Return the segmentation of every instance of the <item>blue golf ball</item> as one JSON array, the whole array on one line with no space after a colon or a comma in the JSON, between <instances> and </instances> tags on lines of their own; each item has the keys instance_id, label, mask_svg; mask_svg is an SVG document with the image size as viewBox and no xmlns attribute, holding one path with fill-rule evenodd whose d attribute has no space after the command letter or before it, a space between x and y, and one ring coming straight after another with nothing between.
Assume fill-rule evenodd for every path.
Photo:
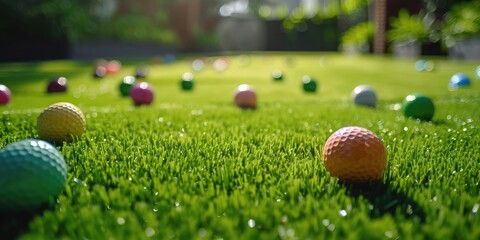
<instances>
[{"instance_id":1,"label":"blue golf ball","mask_svg":"<svg viewBox=\"0 0 480 240\"><path fill-rule=\"evenodd\" d=\"M463 87L469 87L471 84L470 78L465 74L463 73L457 73L453 75L450 80L449 87L452 89L457 89Z\"/></svg>"},{"instance_id":2,"label":"blue golf ball","mask_svg":"<svg viewBox=\"0 0 480 240\"><path fill-rule=\"evenodd\" d=\"M426 69L426 67L427 61L423 60L419 60L415 62L415 69L418 71L425 71Z\"/></svg>"}]
</instances>

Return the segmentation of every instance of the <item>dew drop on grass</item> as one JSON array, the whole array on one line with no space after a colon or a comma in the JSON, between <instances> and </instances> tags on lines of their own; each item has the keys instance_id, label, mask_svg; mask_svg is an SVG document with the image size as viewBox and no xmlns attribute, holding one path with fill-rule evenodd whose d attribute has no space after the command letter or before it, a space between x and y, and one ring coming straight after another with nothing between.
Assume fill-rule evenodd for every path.
<instances>
[{"instance_id":1,"label":"dew drop on grass","mask_svg":"<svg viewBox=\"0 0 480 240\"><path fill-rule=\"evenodd\" d=\"M145 229L145 233L147 237L151 237L155 235L155 233L154 229L153 229L149 227Z\"/></svg>"},{"instance_id":2,"label":"dew drop on grass","mask_svg":"<svg viewBox=\"0 0 480 240\"><path fill-rule=\"evenodd\" d=\"M345 217L347 215L347 211L345 210L340 210L339 213L340 216Z\"/></svg>"},{"instance_id":3,"label":"dew drop on grass","mask_svg":"<svg viewBox=\"0 0 480 240\"><path fill-rule=\"evenodd\" d=\"M120 226L121 225L125 224L125 219L121 217L119 217L117 218L117 222Z\"/></svg>"},{"instance_id":4,"label":"dew drop on grass","mask_svg":"<svg viewBox=\"0 0 480 240\"><path fill-rule=\"evenodd\" d=\"M289 228L286 232L287 236L292 239L294 238L295 234L295 230L293 228Z\"/></svg>"},{"instance_id":5,"label":"dew drop on grass","mask_svg":"<svg viewBox=\"0 0 480 240\"><path fill-rule=\"evenodd\" d=\"M204 237L207 235L207 230L203 229L205 228L200 228L199 230L198 228L198 233L199 237L203 238Z\"/></svg>"},{"instance_id":6,"label":"dew drop on grass","mask_svg":"<svg viewBox=\"0 0 480 240\"><path fill-rule=\"evenodd\" d=\"M478 211L480 207L480 204L478 203L477 203L473 206L472 211L472 213L475 213L475 215Z\"/></svg>"},{"instance_id":7,"label":"dew drop on grass","mask_svg":"<svg viewBox=\"0 0 480 240\"><path fill-rule=\"evenodd\" d=\"M406 213L409 215L412 215L413 213L413 209L411 205L407 205Z\"/></svg>"},{"instance_id":8,"label":"dew drop on grass","mask_svg":"<svg viewBox=\"0 0 480 240\"><path fill-rule=\"evenodd\" d=\"M162 122L160 123L164 122L164 118L163 117L159 117L161 118L158 118L158 122Z\"/></svg>"},{"instance_id":9,"label":"dew drop on grass","mask_svg":"<svg viewBox=\"0 0 480 240\"><path fill-rule=\"evenodd\" d=\"M283 226L279 226L278 231L279 236L282 238L284 238L286 234L285 228Z\"/></svg>"},{"instance_id":10,"label":"dew drop on grass","mask_svg":"<svg viewBox=\"0 0 480 240\"><path fill-rule=\"evenodd\" d=\"M392 238L393 237L393 233L391 231L387 231L386 230L385 235L387 238Z\"/></svg>"},{"instance_id":11,"label":"dew drop on grass","mask_svg":"<svg viewBox=\"0 0 480 240\"><path fill-rule=\"evenodd\" d=\"M327 227L331 224L330 223L328 219L324 219L323 218L322 223L325 227Z\"/></svg>"},{"instance_id":12,"label":"dew drop on grass","mask_svg":"<svg viewBox=\"0 0 480 240\"><path fill-rule=\"evenodd\" d=\"M255 226L255 220L251 219L249 219L247 225L248 223L248 225L250 228L254 228Z\"/></svg>"},{"instance_id":13,"label":"dew drop on grass","mask_svg":"<svg viewBox=\"0 0 480 240\"><path fill-rule=\"evenodd\" d=\"M331 224L326 228L330 231L334 231L335 229L335 225L333 224Z\"/></svg>"}]
</instances>

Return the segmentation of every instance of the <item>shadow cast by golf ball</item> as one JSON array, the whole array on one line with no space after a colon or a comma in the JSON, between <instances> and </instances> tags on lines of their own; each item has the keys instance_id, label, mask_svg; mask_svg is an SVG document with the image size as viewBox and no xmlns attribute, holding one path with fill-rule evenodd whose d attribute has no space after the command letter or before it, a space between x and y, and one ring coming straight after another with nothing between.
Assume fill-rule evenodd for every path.
<instances>
[{"instance_id":1,"label":"shadow cast by golf ball","mask_svg":"<svg viewBox=\"0 0 480 240\"><path fill-rule=\"evenodd\" d=\"M347 193L353 197L357 198L362 197L366 199L370 202L370 216L373 218L377 218L387 214L395 215L399 214L406 218L412 219L416 222L420 223L425 221L425 213L421 207L417 203L407 196L393 188L392 185L377 181L376 182L358 183L353 184L351 183L341 183L347 189Z\"/></svg>"},{"instance_id":2,"label":"shadow cast by golf ball","mask_svg":"<svg viewBox=\"0 0 480 240\"><path fill-rule=\"evenodd\" d=\"M4 210L0 210L0 237L2 240L17 239L24 233L28 232L29 224L33 220L35 216L40 215L51 207L47 204L45 204L34 210L30 211L20 211Z\"/></svg>"},{"instance_id":3,"label":"shadow cast by golf ball","mask_svg":"<svg viewBox=\"0 0 480 240\"><path fill-rule=\"evenodd\" d=\"M432 124L437 126L442 125L446 125L447 122L444 120L432 120L431 122Z\"/></svg>"}]
</instances>

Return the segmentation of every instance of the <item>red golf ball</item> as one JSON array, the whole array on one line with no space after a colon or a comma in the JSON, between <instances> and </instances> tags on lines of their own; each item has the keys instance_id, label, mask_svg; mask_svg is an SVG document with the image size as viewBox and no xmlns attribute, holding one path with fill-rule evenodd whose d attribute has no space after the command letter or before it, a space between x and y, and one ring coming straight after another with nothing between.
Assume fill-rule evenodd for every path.
<instances>
[{"instance_id":1,"label":"red golf ball","mask_svg":"<svg viewBox=\"0 0 480 240\"><path fill-rule=\"evenodd\" d=\"M7 86L3 85L0 84L0 105L4 105L8 104L11 98L11 92L9 88Z\"/></svg>"},{"instance_id":2,"label":"red golf ball","mask_svg":"<svg viewBox=\"0 0 480 240\"><path fill-rule=\"evenodd\" d=\"M149 105L153 102L154 96L153 90L151 86L146 82L143 82L136 84L132 87L130 91L130 95L135 105L139 106L140 105Z\"/></svg>"},{"instance_id":3,"label":"red golf ball","mask_svg":"<svg viewBox=\"0 0 480 240\"><path fill-rule=\"evenodd\" d=\"M246 84L242 84L237 87L234 93L234 104L243 109L256 109L257 105L257 96L255 90L250 86Z\"/></svg>"}]
</instances>

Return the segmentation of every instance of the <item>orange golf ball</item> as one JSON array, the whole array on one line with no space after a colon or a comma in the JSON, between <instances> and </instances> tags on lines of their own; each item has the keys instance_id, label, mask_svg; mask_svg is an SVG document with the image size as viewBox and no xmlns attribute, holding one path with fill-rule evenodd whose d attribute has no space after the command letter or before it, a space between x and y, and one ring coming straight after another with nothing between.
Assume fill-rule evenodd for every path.
<instances>
[{"instance_id":1,"label":"orange golf ball","mask_svg":"<svg viewBox=\"0 0 480 240\"><path fill-rule=\"evenodd\" d=\"M331 176L337 177L340 181L347 182L364 182L378 180L381 178L386 165L387 155L383 142L371 131L361 127L351 126L342 128L333 133L327 140L324 146L323 153L323 161L327 170Z\"/></svg>"}]
</instances>

